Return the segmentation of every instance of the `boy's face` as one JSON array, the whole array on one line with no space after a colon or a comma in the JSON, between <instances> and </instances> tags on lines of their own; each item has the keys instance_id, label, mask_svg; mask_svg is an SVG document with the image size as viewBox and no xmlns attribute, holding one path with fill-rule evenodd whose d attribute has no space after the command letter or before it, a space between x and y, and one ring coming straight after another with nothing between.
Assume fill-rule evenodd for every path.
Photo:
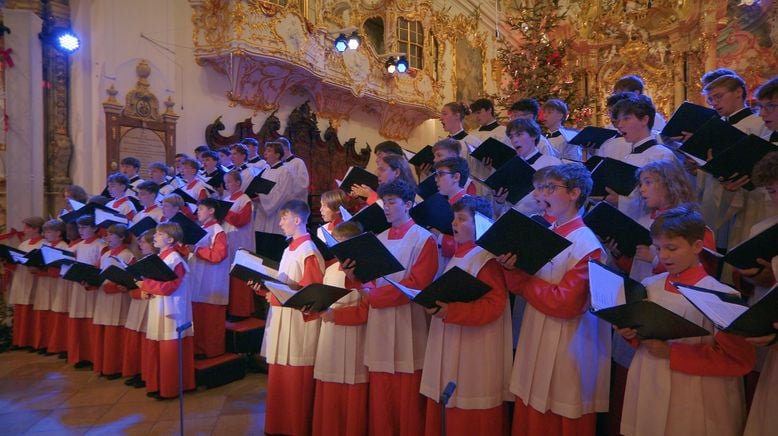
<instances>
[{"instance_id":1,"label":"boy's face","mask_svg":"<svg viewBox=\"0 0 778 436\"><path fill-rule=\"evenodd\" d=\"M490 109L480 109L472 113L475 115L476 120L479 125L486 125L490 123L494 118Z\"/></svg>"},{"instance_id":2,"label":"boy's face","mask_svg":"<svg viewBox=\"0 0 778 436\"><path fill-rule=\"evenodd\" d=\"M330 222L337 218L339 212L335 211L334 211L328 207L325 203L321 203L320 209L320 213L322 217L322 219L326 222Z\"/></svg>"},{"instance_id":3,"label":"boy's face","mask_svg":"<svg viewBox=\"0 0 778 436\"><path fill-rule=\"evenodd\" d=\"M384 211L387 221L391 224L402 224L406 222L409 216L409 211L412 206L412 201L405 202L399 197L395 195L387 195L382 198L384 205Z\"/></svg>"},{"instance_id":4,"label":"boy's face","mask_svg":"<svg viewBox=\"0 0 778 436\"><path fill-rule=\"evenodd\" d=\"M205 170L209 172L213 171L218 163L219 162L215 160L211 157L204 157L201 161Z\"/></svg>"},{"instance_id":5,"label":"boy's face","mask_svg":"<svg viewBox=\"0 0 778 436\"><path fill-rule=\"evenodd\" d=\"M241 152L235 149L233 149L230 154L232 162L237 166L241 166L244 163L246 159L245 155L241 153Z\"/></svg>"},{"instance_id":6,"label":"boy's face","mask_svg":"<svg viewBox=\"0 0 778 436\"><path fill-rule=\"evenodd\" d=\"M156 195L148 191L142 189L138 189L137 193L137 197L140 202L144 207L148 207L154 204L156 200Z\"/></svg>"},{"instance_id":7,"label":"boy's face","mask_svg":"<svg viewBox=\"0 0 778 436\"><path fill-rule=\"evenodd\" d=\"M204 224L214 218L213 217L215 212L213 208L210 208L204 205L197 205L197 218L200 223Z\"/></svg>"},{"instance_id":8,"label":"boy's face","mask_svg":"<svg viewBox=\"0 0 778 436\"><path fill-rule=\"evenodd\" d=\"M771 99L763 99L758 101L759 110L759 114L767 128L772 131L778 130L778 96Z\"/></svg>"},{"instance_id":9,"label":"boy's face","mask_svg":"<svg viewBox=\"0 0 778 436\"><path fill-rule=\"evenodd\" d=\"M232 164L231 156L229 154L225 154L220 152L218 156L219 156L219 163L222 165L226 167Z\"/></svg>"},{"instance_id":10,"label":"boy's face","mask_svg":"<svg viewBox=\"0 0 778 436\"><path fill-rule=\"evenodd\" d=\"M462 210L454 213L454 218L452 222L453 234L454 239L457 244L463 244L475 240L475 226L473 216L468 211Z\"/></svg>"},{"instance_id":11,"label":"boy's face","mask_svg":"<svg viewBox=\"0 0 778 436\"><path fill-rule=\"evenodd\" d=\"M382 184L388 183L395 180L399 175L400 171L393 169L381 159L376 162L376 173L379 183Z\"/></svg>"},{"instance_id":12,"label":"boy's face","mask_svg":"<svg viewBox=\"0 0 778 436\"><path fill-rule=\"evenodd\" d=\"M577 209L575 205L576 201L580 195L580 189L576 188L572 189L568 189L562 181L550 178L546 180L541 189L536 190L539 194L539 199L541 206L545 208L545 213L550 216L555 217L563 216L573 210Z\"/></svg>"},{"instance_id":13,"label":"boy's face","mask_svg":"<svg viewBox=\"0 0 778 436\"><path fill-rule=\"evenodd\" d=\"M724 86L719 86L704 93L707 103L721 116L729 116L743 107L744 103L743 102L742 90L738 89L732 91Z\"/></svg>"},{"instance_id":14,"label":"boy's face","mask_svg":"<svg viewBox=\"0 0 778 436\"><path fill-rule=\"evenodd\" d=\"M182 165L181 168L181 173L184 178L188 181L190 181L197 175L198 169L191 167L193 166L187 165Z\"/></svg>"},{"instance_id":15,"label":"boy's face","mask_svg":"<svg viewBox=\"0 0 778 436\"><path fill-rule=\"evenodd\" d=\"M667 191L664 185L656 174L648 172L644 172L640 174L639 185L639 193L645 202L647 207L651 209L662 209L666 202L668 196Z\"/></svg>"},{"instance_id":16,"label":"boy's face","mask_svg":"<svg viewBox=\"0 0 778 436\"><path fill-rule=\"evenodd\" d=\"M441 167L435 171L435 179L439 192L443 195L449 196L456 194L459 190L459 183L461 176L461 174L457 172L453 172L449 167Z\"/></svg>"},{"instance_id":17,"label":"boy's face","mask_svg":"<svg viewBox=\"0 0 778 436\"><path fill-rule=\"evenodd\" d=\"M182 163L184 159L183 157L176 157L174 161L175 163L175 167L177 172L181 173Z\"/></svg>"},{"instance_id":18,"label":"boy's face","mask_svg":"<svg viewBox=\"0 0 778 436\"><path fill-rule=\"evenodd\" d=\"M174 205L167 202L162 202L161 208L163 213L163 216L168 219L172 218L174 215L180 211L180 208Z\"/></svg>"},{"instance_id":19,"label":"boy's face","mask_svg":"<svg viewBox=\"0 0 778 436\"><path fill-rule=\"evenodd\" d=\"M113 182L108 182L108 191L112 198L116 199L120 198L124 196L127 188L125 185L119 183Z\"/></svg>"},{"instance_id":20,"label":"boy's face","mask_svg":"<svg viewBox=\"0 0 778 436\"><path fill-rule=\"evenodd\" d=\"M447 158L453 157L457 157L456 153L448 149L439 148L435 148L433 152L434 157L432 162L436 163Z\"/></svg>"},{"instance_id":21,"label":"boy's face","mask_svg":"<svg viewBox=\"0 0 778 436\"><path fill-rule=\"evenodd\" d=\"M614 121L614 125L623 135L627 142L634 143L646 137L649 131L648 122L649 117L647 115L641 118L633 114L626 113L622 113Z\"/></svg>"},{"instance_id":22,"label":"boy's face","mask_svg":"<svg viewBox=\"0 0 778 436\"><path fill-rule=\"evenodd\" d=\"M524 131L515 133L509 136L509 139L514 148L515 148L518 155L523 158L528 158L535 152L536 148L535 143L535 139L530 136L528 132Z\"/></svg>"},{"instance_id":23,"label":"boy's face","mask_svg":"<svg viewBox=\"0 0 778 436\"><path fill-rule=\"evenodd\" d=\"M300 223L300 218L295 214L288 212L283 212L280 217L279 224L285 236L290 237L294 236Z\"/></svg>"},{"instance_id":24,"label":"boy's face","mask_svg":"<svg viewBox=\"0 0 778 436\"><path fill-rule=\"evenodd\" d=\"M766 186L765 185L765 189L770 197L770 198L774 205L778 205L778 181L773 181L772 183Z\"/></svg>"},{"instance_id":25,"label":"boy's face","mask_svg":"<svg viewBox=\"0 0 778 436\"><path fill-rule=\"evenodd\" d=\"M549 129L552 128L556 128L556 126L560 125L564 118L564 114L556 110L552 109L544 109L544 117L542 122L544 126Z\"/></svg>"},{"instance_id":26,"label":"boy's face","mask_svg":"<svg viewBox=\"0 0 778 436\"><path fill-rule=\"evenodd\" d=\"M143 255L147 255L152 253L154 252L153 245L147 241L146 240L145 238L139 238L138 241L138 245L140 250Z\"/></svg>"},{"instance_id":27,"label":"boy's face","mask_svg":"<svg viewBox=\"0 0 778 436\"><path fill-rule=\"evenodd\" d=\"M23 232L25 236L26 240L31 238L40 236L40 231L38 228L32 227L24 223L23 228Z\"/></svg>"},{"instance_id":28,"label":"boy's face","mask_svg":"<svg viewBox=\"0 0 778 436\"><path fill-rule=\"evenodd\" d=\"M224 178L225 190L230 193L234 193L240 189L240 183L239 183L231 176L225 176Z\"/></svg>"},{"instance_id":29,"label":"boy's face","mask_svg":"<svg viewBox=\"0 0 778 436\"><path fill-rule=\"evenodd\" d=\"M164 182L165 180L165 174L162 170L155 168L151 168L150 170L149 168L149 173L151 180L155 183L160 184Z\"/></svg>"},{"instance_id":30,"label":"boy's face","mask_svg":"<svg viewBox=\"0 0 778 436\"><path fill-rule=\"evenodd\" d=\"M271 166L277 163L280 159L280 155L271 147L266 147L264 152L263 155L264 160Z\"/></svg>"},{"instance_id":31,"label":"boy's face","mask_svg":"<svg viewBox=\"0 0 778 436\"><path fill-rule=\"evenodd\" d=\"M461 120L458 114L454 113L448 106L444 106L441 112L440 116L440 120L444 129L445 130L450 133L455 133L461 129Z\"/></svg>"},{"instance_id":32,"label":"boy's face","mask_svg":"<svg viewBox=\"0 0 778 436\"><path fill-rule=\"evenodd\" d=\"M164 232L160 231L156 231L154 234L153 243L154 247L160 250L164 250L174 245L174 239Z\"/></svg>"},{"instance_id":33,"label":"boy's face","mask_svg":"<svg viewBox=\"0 0 778 436\"><path fill-rule=\"evenodd\" d=\"M106 241L109 246L109 247L114 248L121 246L123 242L123 237L122 239L119 235L112 233L108 233L106 237Z\"/></svg>"},{"instance_id":34,"label":"boy's face","mask_svg":"<svg viewBox=\"0 0 778 436\"><path fill-rule=\"evenodd\" d=\"M136 176L138 171L134 166L130 165L124 164L120 164L120 172L129 178Z\"/></svg>"},{"instance_id":35,"label":"boy's face","mask_svg":"<svg viewBox=\"0 0 778 436\"><path fill-rule=\"evenodd\" d=\"M703 248L703 241L698 240L690 244L685 238L678 236L673 236L661 235L652 239L653 243L657 250L657 255L660 263L664 265L667 271L671 274L678 274L698 264L699 262L699 255Z\"/></svg>"},{"instance_id":36,"label":"boy's face","mask_svg":"<svg viewBox=\"0 0 778 436\"><path fill-rule=\"evenodd\" d=\"M86 240L90 238L95 237L94 236L96 232L96 227L92 227L87 225L78 225L78 233L80 238Z\"/></svg>"},{"instance_id":37,"label":"boy's face","mask_svg":"<svg viewBox=\"0 0 778 436\"><path fill-rule=\"evenodd\" d=\"M57 230L53 229L44 229L43 234L44 237L46 241L51 242L55 242L60 240L61 238L61 234L62 233Z\"/></svg>"}]
</instances>

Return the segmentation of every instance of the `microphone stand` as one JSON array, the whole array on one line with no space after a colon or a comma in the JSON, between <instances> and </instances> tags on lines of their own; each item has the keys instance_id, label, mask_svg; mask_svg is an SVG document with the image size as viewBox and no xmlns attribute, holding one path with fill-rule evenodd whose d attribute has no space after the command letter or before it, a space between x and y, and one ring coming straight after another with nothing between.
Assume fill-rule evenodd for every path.
<instances>
[{"instance_id":1,"label":"microphone stand","mask_svg":"<svg viewBox=\"0 0 778 436\"><path fill-rule=\"evenodd\" d=\"M439 401L441 409L441 436L446 436L447 432L446 413L446 407L449 400L453 394L457 384L453 381L449 381L440 396Z\"/></svg>"},{"instance_id":2,"label":"microphone stand","mask_svg":"<svg viewBox=\"0 0 778 436\"><path fill-rule=\"evenodd\" d=\"M180 422L180 434L184 436L184 413L183 390L183 354L182 333L192 327L192 322L189 321L176 327L178 347L179 385L179 400Z\"/></svg>"}]
</instances>

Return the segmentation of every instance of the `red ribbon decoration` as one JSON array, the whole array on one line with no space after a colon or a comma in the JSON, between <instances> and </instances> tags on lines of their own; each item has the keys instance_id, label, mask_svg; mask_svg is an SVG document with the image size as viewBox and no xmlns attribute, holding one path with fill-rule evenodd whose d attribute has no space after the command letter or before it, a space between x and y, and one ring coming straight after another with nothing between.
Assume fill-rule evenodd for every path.
<instances>
[{"instance_id":1,"label":"red ribbon decoration","mask_svg":"<svg viewBox=\"0 0 778 436\"><path fill-rule=\"evenodd\" d=\"M14 67L14 63L10 55L12 54L13 50L12 48L8 48L8 49L0 51L0 56L2 56L2 61L10 68Z\"/></svg>"}]
</instances>

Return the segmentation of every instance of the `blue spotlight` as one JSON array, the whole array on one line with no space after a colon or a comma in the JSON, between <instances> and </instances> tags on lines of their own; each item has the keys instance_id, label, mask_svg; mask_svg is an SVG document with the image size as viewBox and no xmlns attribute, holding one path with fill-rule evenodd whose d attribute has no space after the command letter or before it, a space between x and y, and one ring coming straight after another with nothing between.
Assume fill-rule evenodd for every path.
<instances>
[{"instance_id":1,"label":"blue spotlight","mask_svg":"<svg viewBox=\"0 0 778 436\"><path fill-rule=\"evenodd\" d=\"M341 53L345 51L348 47L348 41L345 35L341 33L339 37L335 39L335 43L334 44L336 51L340 52Z\"/></svg>"},{"instance_id":2,"label":"blue spotlight","mask_svg":"<svg viewBox=\"0 0 778 436\"><path fill-rule=\"evenodd\" d=\"M73 32L69 31L64 31L55 36L58 48L63 51L68 53L72 53L80 48L80 40Z\"/></svg>"},{"instance_id":3,"label":"blue spotlight","mask_svg":"<svg viewBox=\"0 0 778 436\"><path fill-rule=\"evenodd\" d=\"M397 60L396 65L397 71L400 73L406 73L408 70L408 62L406 56L402 56Z\"/></svg>"}]
</instances>

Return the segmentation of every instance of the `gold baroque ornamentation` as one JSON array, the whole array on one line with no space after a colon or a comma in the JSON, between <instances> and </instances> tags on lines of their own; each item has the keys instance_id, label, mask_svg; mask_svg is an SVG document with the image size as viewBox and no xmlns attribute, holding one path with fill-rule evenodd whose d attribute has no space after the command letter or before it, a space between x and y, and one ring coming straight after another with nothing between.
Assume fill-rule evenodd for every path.
<instances>
[{"instance_id":1,"label":"gold baroque ornamentation","mask_svg":"<svg viewBox=\"0 0 778 436\"><path fill-rule=\"evenodd\" d=\"M150 85L147 79L151 73L151 69L147 61L141 60L136 67L136 73L138 76L138 80L134 89L128 92L125 98L125 106L123 110L123 115L134 118L157 121L161 120L159 109L159 102L157 98L150 89Z\"/></svg>"}]
</instances>

